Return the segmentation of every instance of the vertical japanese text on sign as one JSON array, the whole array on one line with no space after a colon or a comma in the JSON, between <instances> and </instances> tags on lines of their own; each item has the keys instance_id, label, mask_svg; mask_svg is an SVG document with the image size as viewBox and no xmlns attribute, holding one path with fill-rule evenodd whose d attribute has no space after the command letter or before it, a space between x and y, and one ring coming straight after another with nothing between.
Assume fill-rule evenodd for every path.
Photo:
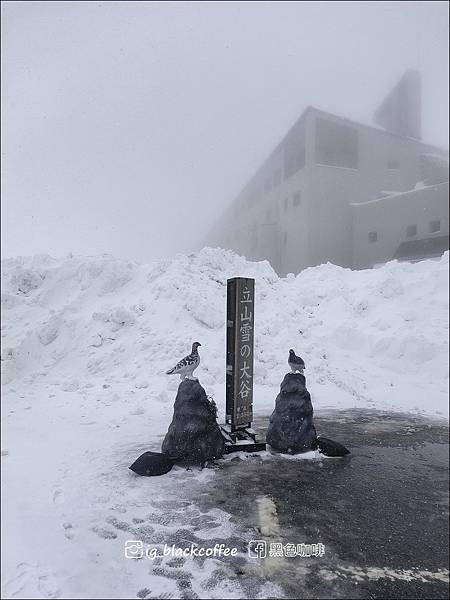
<instances>
[{"instance_id":1,"label":"vertical japanese text on sign","mask_svg":"<svg viewBox=\"0 0 450 600\"><path fill-rule=\"evenodd\" d=\"M253 353L254 331L254 280L247 278L234 278L227 281L227 416L227 422L234 427L250 426L252 419L253 391Z\"/></svg>"}]
</instances>

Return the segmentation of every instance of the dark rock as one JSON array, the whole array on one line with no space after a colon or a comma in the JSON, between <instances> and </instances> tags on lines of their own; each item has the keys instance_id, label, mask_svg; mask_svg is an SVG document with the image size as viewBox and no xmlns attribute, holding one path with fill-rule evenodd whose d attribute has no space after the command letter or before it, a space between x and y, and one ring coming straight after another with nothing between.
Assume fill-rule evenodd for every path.
<instances>
[{"instance_id":1,"label":"dark rock","mask_svg":"<svg viewBox=\"0 0 450 600\"><path fill-rule=\"evenodd\" d=\"M224 452L225 442L216 420L216 408L214 403L209 400L203 387L195 380L185 379L180 383L175 401L173 418L162 444L162 452L177 462L181 461L194 464L203 464L208 461L222 457Z\"/></svg>"},{"instance_id":2,"label":"dark rock","mask_svg":"<svg viewBox=\"0 0 450 600\"><path fill-rule=\"evenodd\" d=\"M165 474L171 470L175 463L171 458L163 454L148 451L141 455L129 468L131 470L139 475L146 476L156 476Z\"/></svg>"},{"instance_id":3,"label":"dark rock","mask_svg":"<svg viewBox=\"0 0 450 600\"><path fill-rule=\"evenodd\" d=\"M299 373L286 373L280 388L280 392L276 399L275 409L270 418L266 439L267 443L273 448L282 452L295 453L310 451L316 448L316 432L313 421L313 409L310 395L307 389L305 376Z\"/></svg>"},{"instance_id":4,"label":"dark rock","mask_svg":"<svg viewBox=\"0 0 450 600\"><path fill-rule=\"evenodd\" d=\"M350 452L346 447L339 443L321 436L317 438L317 446L320 452L326 456L333 457L339 457L344 456L350 453Z\"/></svg>"}]
</instances>

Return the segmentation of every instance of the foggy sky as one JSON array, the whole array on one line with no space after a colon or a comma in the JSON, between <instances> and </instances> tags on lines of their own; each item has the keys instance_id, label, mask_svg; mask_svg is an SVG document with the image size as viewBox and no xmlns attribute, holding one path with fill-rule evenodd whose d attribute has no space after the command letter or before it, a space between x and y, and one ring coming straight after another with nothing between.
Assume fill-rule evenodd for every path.
<instances>
[{"instance_id":1,"label":"foggy sky","mask_svg":"<svg viewBox=\"0 0 450 600\"><path fill-rule=\"evenodd\" d=\"M422 73L423 140L448 149L448 6L446 2L286 3L3 2L2 7L2 257L39 253L63 256L69 252L87 255L106 253L143 261L197 248L204 234L309 104L369 124L375 109L406 68L418 68Z\"/></svg>"}]
</instances>

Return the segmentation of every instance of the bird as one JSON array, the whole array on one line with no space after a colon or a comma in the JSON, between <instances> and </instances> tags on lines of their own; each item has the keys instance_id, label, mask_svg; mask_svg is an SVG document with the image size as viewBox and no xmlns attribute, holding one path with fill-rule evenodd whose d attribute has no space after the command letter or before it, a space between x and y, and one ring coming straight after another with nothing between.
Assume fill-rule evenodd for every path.
<instances>
[{"instance_id":1,"label":"bird","mask_svg":"<svg viewBox=\"0 0 450 600\"><path fill-rule=\"evenodd\" d=\"M200 362L200 357L198 353L198 348L202 345L198 342L194 342L192 345L192 349L191 353L182 359L172 368L167 371L166 370L166 374L179 374L182 381L187 378L189 379L195 379L193 376L193 371L199 366Z\"/></svg>"},{"instance_id":2,"label":"bird","mask_svg":"<svg viewBox=\"0 0 450 600\"><path fill-rule=\"evenodd\" d=\"M295 351L292 349L289 350L288 364L293 372L299 371L301 374L305 368L305 364L303 359L295 354Z\"/></svg>"}]
</instances>

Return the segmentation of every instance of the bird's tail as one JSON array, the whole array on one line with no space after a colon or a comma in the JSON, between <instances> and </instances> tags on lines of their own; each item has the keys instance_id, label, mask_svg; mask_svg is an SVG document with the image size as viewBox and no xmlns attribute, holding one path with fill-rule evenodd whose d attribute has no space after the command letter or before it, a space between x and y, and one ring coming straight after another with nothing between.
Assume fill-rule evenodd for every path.
<instances>
[{"instance_id":1,"label":"bird's tail","mask_svg":"<svg viewBox=\"0 0 450 600\"><path fill-rule=\"evenodd\" d=\"M167 371L166 370L166 374L173 374L174 370L174 368L171 369Z\"/></svg>"}]
</instances>

